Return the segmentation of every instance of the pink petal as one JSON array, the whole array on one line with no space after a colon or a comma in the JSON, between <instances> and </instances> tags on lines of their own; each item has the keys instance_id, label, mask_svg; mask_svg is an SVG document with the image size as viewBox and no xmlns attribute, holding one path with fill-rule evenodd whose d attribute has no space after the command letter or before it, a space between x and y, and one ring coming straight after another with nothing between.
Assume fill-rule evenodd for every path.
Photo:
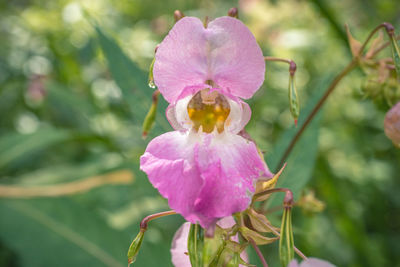
<instances>
[{"instance_id":1,"label":"pink petal","mask_svg":"<svg viewBox=\"0 0 400 267\"><path fill-rule=\"evenodd\" d=\"M194 145L185 133L176 132L169 132L157 137L150 142L144 154L140 159L140 167L142 171L146 172L150 181L159 191L162 196L168 199L169 206L185 217L185 219L194 223L198 218L194 214L194 205L199 189L202 185L203 181L199 175L194 163Z\"/></svg>"},{"instance_id":2,"label":"pink petal","mask_svg":"<svg viewBox=\"0 0 400 267\"><path fill-rule=\"evenodd\" d=\"M293 259L289 264L287 267L299 267L299 264L297 260L295 259Z\"/></svg>"},{"instance_id":3,"label":"pink petal","mask_svg":"<svg viewBox=\"0 0 400 267\"><path fill-rule=\"evenodd\" d=\"M164 134L152 140L149 144L145 153L141 158L141 169L147 173L150 181L168 201L170 207L178 212L187 220L193 223L199 222L206 229L218 219L246 209L254 192L254 182L261 176L272 176L264 163L260 158L254 144L237 135L227 134L211 134L183 133L175 131Z\"/></svg>"},{"instance_id":4,"label":"pink petal","mask_svg":"<svg viewBox=\"0 0 400 267\"><path fill-rule=\"evenodd\" d=\"M315 258L308 258L307 260L303 261L300 265L300 267L334 267L336 266L324 260L319 259Z\"/></svg>"},{"instance_id":5,"label":"pink petal","mask_svg":"<svg viewBox=\"0 0 400 267\"><path fill-rule=\"evenodd\" d=\"M171 249L171 254L172 262L175 267L191 267L191 265L189 257L186 253L188 252L187 246L189 230L190 230L190 224L191 223L187 222L181 226L175 234L173 238Z\"/></svg>"},{"instance_id":6,"label":"pink petal","mask_svg":"<svg viewBox=\"0 0 400 267\"><path fill-rule=\"evenodd\" d=\"M400 102L399 102L389 110L385 116L384 125L384 130L387 137L392 140L392 142L396 145L400 146Z\"/></svg>"},{"instance_id":7,"label":"pink petal","mask_svg":"<svg viewBox=\"0 0 400 267\"><path fill-rule=\"evenodd\" d=\"M336 266L326 261L316 258L308 258L308 259L301 262L299 265L296 259L292 260L288 266L289 267L334 267Z\"/></svg>"},{"instance_id":8,"label":"pink petal","mask_svg":"<svg viewBox=\"0 0 400 267\"><path fill-rule=\"evenodd\" d=\"M200 147L195 155L198 168L204 181L203 185L195 203L195 211L207 217L222 217L229 216L236 212L244 210L248 207L253 193L255 189L253 185L256 179L265 174L268 178L273 176L265 167L254 144L237 135L225 133L213 138L211 146L204 145ZM211 135L206 136L211 138Z\"/></svg>"},{"instance_id":9,"label":"pink petal","mask_svg":"<svg viewBox=\"0 0 400 267\"><path fill-rule=\"evenodd\" d=\"M251 110L248 104L240 100L237 101L231 100L227 98L228 101L230 105L230 112L226 122L225 123L225 130L231 133L236 134L243 130L249 121L251 117Z\"/></svg>"},{"instance_id":10,"label":"pink petal","mask_svg":"<svg viewBox=\"0 0 400 267\"><path fill-rule=\"evenodd\" d=\"M218 85L228 92L235 96L246 99L250 98L257 91L264 81L265 73L265 64L263 54L253 35L250 31L240 20L229 17L221 17L209 22L208 29L214 33L209 35L209 42L214 49L211 53L212 71L213 76L211 79Z\"/></svg>"},{"instance_id":11,"label":"pink petal","mask_svg":"<svg viewBox=\"0 0 400 267\"><path fill-rule=\"evenodd\" d=\"M210 22L206 29L198 18L190 17L184 17L175 24L158 48L153 71L155 84L168 102L173 103L185 95L193 93L197 90L208 87L206 81L211 79L215 82L221 93L243 98L250 98L264 82L265 66L262 52L251 32L241 21L230 17L222 17Z\"/></svg>"}]
</instances>

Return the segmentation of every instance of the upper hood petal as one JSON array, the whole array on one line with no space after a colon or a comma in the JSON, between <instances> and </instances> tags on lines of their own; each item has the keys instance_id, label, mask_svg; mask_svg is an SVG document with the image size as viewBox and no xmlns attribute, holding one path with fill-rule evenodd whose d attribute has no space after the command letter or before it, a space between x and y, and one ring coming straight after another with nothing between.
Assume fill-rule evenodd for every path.
<instances>
[{"instance_id":1,"label":"upper hood petal","mask_svg":"<svg viewBox=\"0 0 400 267\"><path fill-rule=\"evenodd\" d=\"M221 92L227 94L246 99L251 97L263 83L265 72L265 65L262 52L251 32L240 20L230 17L222 17L209 22L207 29L197 17L184 17L176 23L160 45L155 55L156 59L153 70L155 84L168 102L174 103L184 91L194 85L207 87L206 80L212 80Z\"/></svg>"}]
</instances>

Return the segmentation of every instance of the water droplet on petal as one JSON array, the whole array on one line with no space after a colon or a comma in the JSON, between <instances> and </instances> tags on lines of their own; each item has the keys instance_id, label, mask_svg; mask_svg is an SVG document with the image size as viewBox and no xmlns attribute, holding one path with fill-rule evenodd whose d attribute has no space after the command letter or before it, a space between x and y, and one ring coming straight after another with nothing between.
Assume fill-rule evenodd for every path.
<instances>
[{"instance_id":1,"label":"water droplet on petal","mask_svg":"<svg viewBox=\"0 0 400 267\"><path fill-rule=\"evenodd\" d=\"M148 85L149 87L154 89L155 87L156 89L156 86L153 80L149 80Z\"/></svg>"}]
</instances>

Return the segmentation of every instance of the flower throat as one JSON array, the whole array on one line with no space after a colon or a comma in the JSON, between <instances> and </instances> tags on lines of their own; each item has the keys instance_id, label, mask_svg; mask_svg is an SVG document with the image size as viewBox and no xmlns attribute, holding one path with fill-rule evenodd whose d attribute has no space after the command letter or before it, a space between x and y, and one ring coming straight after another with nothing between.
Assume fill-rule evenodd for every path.
<instances>
[{"instance_id":1,"label":"flower throat","mask_svg":"<svg viewBox=\"0 0 400 267\"><path fill-rule=\"evenodd\" d=\"M202 126L202 131L206 133L211 133L216 128L219 133L224 132L224 125L227 118L230 112L230 106L224 96L215 91L210 93L208 89L204 89L197 93L193 97L188 104L187 109L190 118L193 123L193 127L197 132Z\"/></svg>"}]
</instances>

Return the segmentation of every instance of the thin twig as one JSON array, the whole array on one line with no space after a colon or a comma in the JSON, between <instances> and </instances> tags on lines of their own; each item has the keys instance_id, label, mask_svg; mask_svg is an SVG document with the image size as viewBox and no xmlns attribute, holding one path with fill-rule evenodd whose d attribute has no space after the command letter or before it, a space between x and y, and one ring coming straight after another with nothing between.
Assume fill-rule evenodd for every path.
<instances>
[{"instance_id":1,"label":"thin twig","mask_svg":"<svg viewBox=\"0 0 400 267\"><path fill-rule=\"evenodd\" d=\"M253 248L256 252L262 263L263 267L268 267L268 265L262 253L259 248L254 241L250 238L248 238L250 243L251 244Z\"/></svg>"},{"instance_id":2,"label":"thin twig","mask_svg":"<svg viewBox=\"0 0 400 267\"><path fill-rule=\"evenodd\" d=\"M131 171L127 170L121 170L116 172L105 174L100 176L96 176L77 181L70 182L61 184L52 185L36 186L30 186L0 185L0 198L23 198L46 197L56 197L86 192L94 188L102 186L108 184L128 184L132 182L134 177Z\"/></svg>"},{"instance_id":3,"label":"thin twig","mask_svg":"<svg viewBox=\"0 0 400 267\"><path fill-rule=\"evenodd\" d=\"M364 42L361 47L358 54L358 57L361 57L363 51L367 45L368 43L375 34L376 33L382 28L385 28L388 35L390 36L394 35L394 28L392 24L385 22L379 25L372 30L365 41ZM374 53L371 55L373 56L376 54Z\"/></svg>"},{"instance_id":4,"label":"thin twig","mask_svg":"<svg viewBox=\"0 0 400 267\"><path fill-rule=\"evenodd\" d=\"M381 51L390 45L391 43L392 42L388 41L386 42L377 48L372 52L371 58L373 57ZM395 37L396 40L400 40L400 35L396 36L398 37Z\"/></svg>"}]
</instances>

